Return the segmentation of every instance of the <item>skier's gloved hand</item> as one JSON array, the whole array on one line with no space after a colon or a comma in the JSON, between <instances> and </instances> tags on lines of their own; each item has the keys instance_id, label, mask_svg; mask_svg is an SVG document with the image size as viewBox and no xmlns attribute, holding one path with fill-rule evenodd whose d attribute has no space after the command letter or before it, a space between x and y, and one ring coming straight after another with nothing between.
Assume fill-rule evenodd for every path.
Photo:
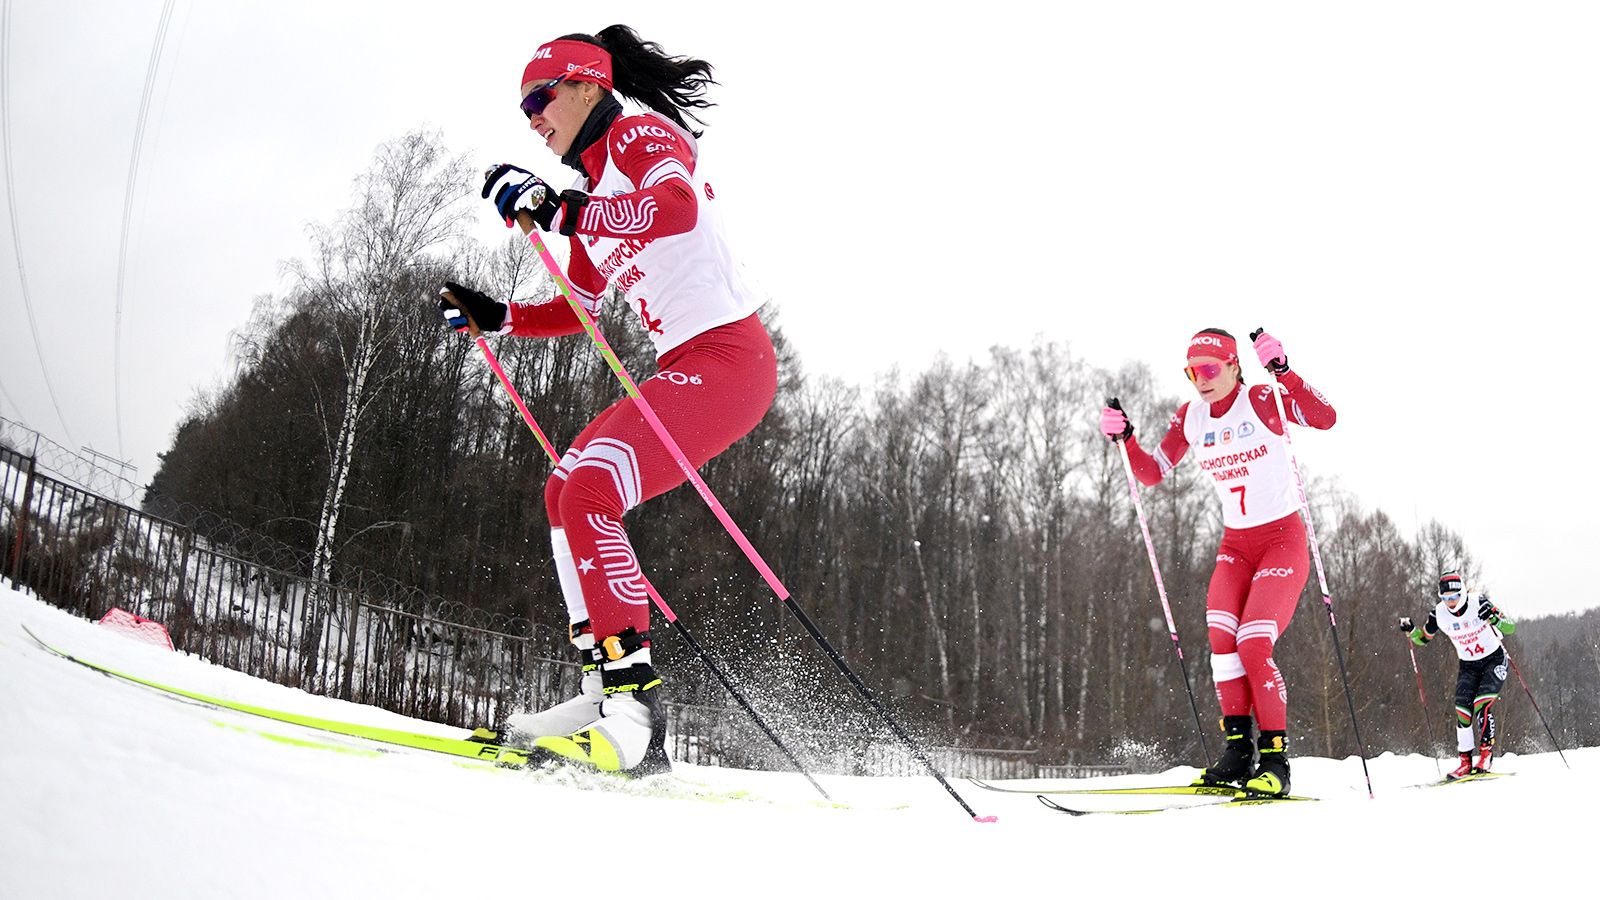
<instances>
[{"instance_id":1,"label":"skier's gloved hand","mask_svg":"<svg viewBox=\"0 0 1600 900\"><path fill-rule=\"evenodd\" d=\"M1415 625L1410 617L1401 617L1399 620L1399 626L1402 633L1409 634L1415 629Z\"/></svg>"},{"instance_id":2,"label":"skier's gloved hand","mask_svg":"<svg viewBox=\"0 0 1600 900\"><path fill-rule=\"evenodd\" d=\"M1100 431L1113 441L1125 441L1133 435L1134 431L1131 423L1114 397L1102 411L1100 419Z\"/></svg>"},{"instance_id":3,"label":"skier's gloved hand","mask_svg":"<svg viewBox=\"0 0 1600 900\"><path fill-rule=\"evenodd\" d=\"M1494 605L1487 597L1480 599L1478 610L1478 615L1480 619L1492 625L1497 623L1500 616L1498 609Z\"/></svg>"},{"instance_id":4,"label":"skier's gloved hand","mask_svg":"<svg viewBox=\"0 0 1600 900\"><path fill-rule=\"evenodd\" d=\"M558 192L545 182L529 171L509 164L499 164L486 171L481 197L494 203L499 214L509 227L515 223L517 209L527 210L543 230L551 231L553 219L559 209Z\"/></svg>"},{"instance_id":5,"label":"skier's gloved hand","mask_svg":"<svg viewBox=\"0 0 1600 900\"><path fill-rule=\"evenodd\" d=\"M1253 345L1257 352L1261 364L1272 374L1280 377L1289 371L1286 353L1281 342L1263 330L1258 330L1252 335Z\"/></svg>"},{"instance_id":6,"label":"skier's gloved hand","mask_svg":"<svg viewBox=\"0 0 1600 900\"><path fill-rule=\"evenodd\" d=\"M493 299L475 289L447 281L440 292L439 307L450 327L458 331L468 330L468 315L483 333L496 333L502 330L508 311L508 305ZM455 304L445 297L447 293L455 299Z\"/></svg>"}]
</instances>

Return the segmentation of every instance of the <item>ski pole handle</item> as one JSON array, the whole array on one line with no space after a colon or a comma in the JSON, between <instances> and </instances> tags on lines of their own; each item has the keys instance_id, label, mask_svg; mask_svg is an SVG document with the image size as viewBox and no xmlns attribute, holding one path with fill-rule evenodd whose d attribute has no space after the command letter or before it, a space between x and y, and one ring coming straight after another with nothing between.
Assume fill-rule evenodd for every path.
<instances>
[{"instance_id":1,"label":"ski pole handle","mask_svg":"<svg viewBox=\"0 0 1600 900\"><path fill-rule=\"evenodd\" d=\"M1134 433L1133 425L1123 409L1118 399L1114 397L1108 399L1106 408L1100 412L1099 428L1102 434L1113 442L1121 444L1131 439Z\"/></svg>"},{"instance_id":2,"label":"ski pole handle","mask_svg":"<svg viewBox=\"0 0 1600 900\"><path fill-rule=\"evenodd\" d=\"M447 289L442 289L440 295L444 300L461 311L467 320L469 335L475 340L482 340L481 331L465 306Z\"/></svg>"},{"instance_id":3,"label":"ski pole handle","mask_svg":"<svg viewBox=\"0 0 1600 900\"><path fill-rule=\"evenodd\" d=\"M537 226L536 222L531 213L525 209L518 209L515 213L516 223L525 236L530 235Z\"/></svg>"}]
</instances>

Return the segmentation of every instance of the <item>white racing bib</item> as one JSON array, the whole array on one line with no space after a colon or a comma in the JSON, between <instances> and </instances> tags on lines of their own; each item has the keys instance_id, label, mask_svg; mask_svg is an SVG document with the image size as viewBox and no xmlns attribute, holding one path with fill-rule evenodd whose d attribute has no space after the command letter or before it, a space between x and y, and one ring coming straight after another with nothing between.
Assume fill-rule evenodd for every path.
<instances>
[{"instance_id":1,"label":"white racing bib","mask_svg":"<svg viewBox=\"0 0 1600 900\"><path fill-rule=\"evenodd\" d=\"M1439 602L1434 611L1435 620L1441 634L1449 637L1461 660L1476 660L1490 655L1502 646L1502 638L1499 630L1478 616L1479 596L1467 591L1465 607L1459 615L1452 613L1443 601Z\"/></svg>"},{"instance_id":2,"label":"white racing bib","mask_svg":"<svg viewBox=\"0 0 1600 900\"><path fill-rule=\"evenodd\" d=\"M1184 435L1202 471L1207 474L1221 502L1225 527L1237 529L1248 528L1278 520L1299 510L1299 499L1285 438L1271 432L1257 414L1246 386L1238 392L1231 407L1220 417L1211 417L1209 404L1202 401L1189 403L1184 421Z\"/></svg>"},{"instance_id":3,"label":"white racing bib","mask_svg":"<svg viewBox=\"0 0 1600 900\"><path fill-rule=\"evenodd\" d=\"M692 173L676 160L665 161L643 175L637 185L616 163L631 142L669 139L686 144L698 161L698 149L694 138L660 115L652 113L619 121L607 135L607 164L590 194L603 197L616 197L654 186L666 178L679 177L691 185L699 200L695 227L685 233L652 239L579 236L579 241L592 263L611 288L619 289L639 318L659 356L707 330L748 317L761 305L759 297L747 286L730 251L717 215L714 190L707 184L701 165ZM616 211L605 223L613 231L646 230L654 220L654 201L648 198L631 208Z\"/></svg>"}]
</instances>

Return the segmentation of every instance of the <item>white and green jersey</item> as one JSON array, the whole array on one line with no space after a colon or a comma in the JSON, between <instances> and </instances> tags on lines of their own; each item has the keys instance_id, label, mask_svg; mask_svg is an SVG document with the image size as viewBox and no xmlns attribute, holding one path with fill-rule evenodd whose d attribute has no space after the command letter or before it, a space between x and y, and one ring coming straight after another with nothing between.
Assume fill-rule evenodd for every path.
<instances>
[{"instance_id":1,"label":"white and green jersey","mask_svg":"<svg viewBox=\"0 0 1600 900\"><path fill-rule=\"evenodd\" d=\"M1481 659L1493 653L1502 646L1501 631L1493 624L1479 616L1479 609L1484 598L1467 590L1465 600L1459 613L1453 613L1445 602L1439 601L1423 627L1426 635L1431 639L1436 633L1448 636L1462 660L1474 660Z\"/></svg>"}]
</instances>

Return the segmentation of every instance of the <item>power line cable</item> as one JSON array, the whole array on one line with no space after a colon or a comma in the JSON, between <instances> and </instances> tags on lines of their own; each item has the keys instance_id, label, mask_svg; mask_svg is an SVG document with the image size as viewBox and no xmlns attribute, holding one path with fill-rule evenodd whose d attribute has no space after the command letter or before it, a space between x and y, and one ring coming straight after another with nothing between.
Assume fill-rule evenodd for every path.
<instances>
[{"instance_id":1,"label":"power line cable","mask_svg":"<svg viewBox=\"0 0 1600 900\"><path fill-rule=\"evenodd\" d=\"M115 297L114 324L113 389L118 455L124 455L122 419L121 339L122 335L122 313L131 217L134 203L138 170L146 124L161 56L170 22L175 0L165 0L145 77L135 132L126 189L121 231Z\"/></svg>"},{"instance_id":2,"label":"power line cable","mask_svg":"<svg viewBox=\"0 0 1600 900\"><path fill-rule=\"evenodd\" d=\"M0 13L0 153L4 159L4 176L6 185L7 205L23 303L35 352L44 380L47 394L62 430L70 442L77 443L68 426L51 378L40 338L27 280L17 214L12 161L10 118L12 106L9 96L10 83L9 70L14 55L11 49L11 0L4 0Z\"/></svg>"}]
</instances>

